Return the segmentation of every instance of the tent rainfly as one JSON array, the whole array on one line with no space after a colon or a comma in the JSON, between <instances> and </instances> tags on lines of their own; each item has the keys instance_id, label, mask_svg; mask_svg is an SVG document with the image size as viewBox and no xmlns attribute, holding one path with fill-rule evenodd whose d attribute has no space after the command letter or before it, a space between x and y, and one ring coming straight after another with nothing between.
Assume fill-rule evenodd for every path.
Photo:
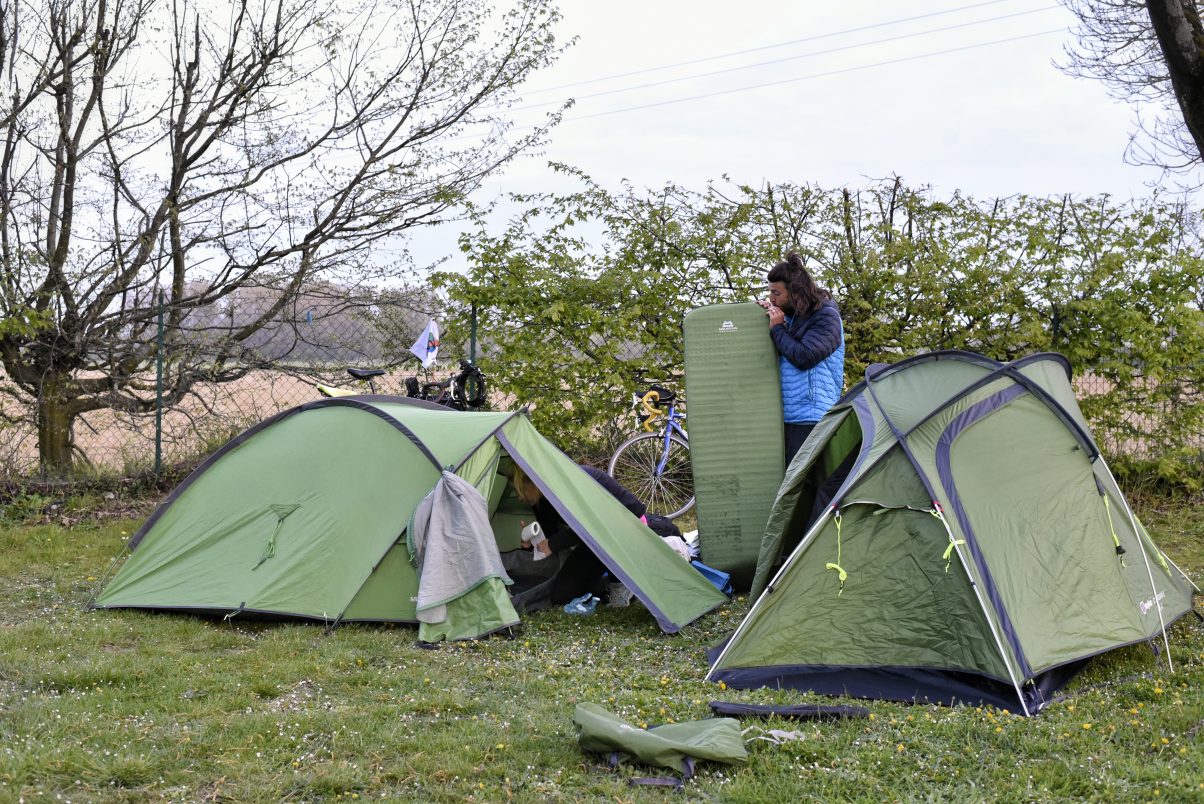
<instances>
[{"instance_id":1,"label":"tent rainfly","mask_svg":"<svg viewBox=\"0 0 1204 804\"><path fill-rule=\"evenodd\" d=\"M789 467L767 523L751 594L754 604L728 643L713 652L708 678L741 688L768 686L905 701L983 703L1030 715L1039 711L1090 657L1133 643L1161 639L1166 644L1166 628L1192 608L1193 584L1156 546L1120 492L1077 404L1065 357L1042 353L1005 364L967 352L942 351L887 365L875 364L820 422Z\"/></svg>"},{"instance_id":2,"label":"tent rainfly","mask_svg":"<svg viewBox=\"0 0 1204 804\"><path fill-rule=\"evenodd\" d=\"M299 618L334 624L345 622L416 623L419 580L407 546L406 524L449 467L481 493L499 551L517 549L521 519L534 519L501 473L508 461L520 466L584 543L633 594L648 608L664 631L672 633L727 599L569 458L538 433L524 413L465 413L398 397L360 396L319 400L288 410L250 429L220 449L176 488L127 544L131 554L93 603L94 607L185 611L211 615ZM511 626L515 617L499 578L475 579L469 596L446 607L457 620L444 626L439 637L470 638Z\"/></svg>"}]
</instances>

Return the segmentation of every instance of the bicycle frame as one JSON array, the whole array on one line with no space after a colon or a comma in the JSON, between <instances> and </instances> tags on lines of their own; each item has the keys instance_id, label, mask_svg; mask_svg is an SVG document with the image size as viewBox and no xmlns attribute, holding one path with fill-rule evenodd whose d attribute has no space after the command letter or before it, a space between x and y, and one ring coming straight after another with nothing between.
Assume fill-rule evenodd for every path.
<instances>
[{"instance_id":1,"label":"bicycle frame","mask_svg":"<svg viewBox=\"0 0 1204 804\"><path fill-rule=\"evenodd\" d=\"M441 381L428 380L421 383L416 375L405 378L404 385L406 396L432 402L456 410L478 410L487 403L484 373L469 361L461 360L459 373ZM349 367L345 370L355 380L369 383L370 394L378 394L373 378L387 373L382 369L363 369ZM360 391L317 383L316 387L322 395L330 397L357 395Z\"/></svg>"},{"instance_id":2,"label":"bicycle frame","mask_svg":"<svg viewBox=\"0 0 1204 804\"><path fill-rule=\"evenodd\" d=\"M678 413L675 403L671 401L665 413L666 420L660 432L662 439L662 453L657 465L656 473L658 477L664 474L669 456L672 435L677 432L688 444L688 433L680 426L680 421L685 418L685 414ZM663 414L661 410L652 400L660 395L654 390L647 393L639 399L647 417L644 422L644 428L651 432L653 420Z\"/></svg>"},{"instance_id":3,"label":"bicycle frame","mask_svg":"<svg viewBox=\"0 0 1204 804\"><path fill-rule=\"evenodd\" d=\"M688 434L679 424L680 420L685 418L684 414L679 414L675 405L670 405L666 414L667 418L662 430L662 454L658 462L657 471L658 476L664 473L669 457L671 438L675 432L688 442Z\"/></svg>"},{"instance_id":4,"label":"bicycle frame","mask_svg":"<svg viewBox=\"0 0 1204 804\"><path fill-rule=\"evenodd\" d=\"M608 472L620 482L629 481L629 488L640 490L650 511L670 518L682 515L694 506L692 477L689 467L689 440L684 425L686 412L675 405L676 393L654 385L642 395L633 393L633 407L641 422L643 432L632 436L619 445L610 458Z\"/></svg>"}]
</instances>

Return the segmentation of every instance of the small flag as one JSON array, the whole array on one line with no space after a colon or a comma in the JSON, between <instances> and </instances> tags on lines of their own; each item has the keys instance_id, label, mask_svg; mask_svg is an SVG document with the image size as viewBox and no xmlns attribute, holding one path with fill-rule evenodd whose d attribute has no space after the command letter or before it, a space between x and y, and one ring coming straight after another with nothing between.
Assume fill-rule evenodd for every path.
<instances>
[{"instance_id":1,"label":"small flag","mask_svg":"<svg viewBox=\"0 0 1204 804\"><path fill-rule=\"evenodd\" d=\"M435 362L439 344L439 329L435 320L431 319L422 333L409 350L418 357L424 368L428 368Z\"/></svg>"}]
</instances>

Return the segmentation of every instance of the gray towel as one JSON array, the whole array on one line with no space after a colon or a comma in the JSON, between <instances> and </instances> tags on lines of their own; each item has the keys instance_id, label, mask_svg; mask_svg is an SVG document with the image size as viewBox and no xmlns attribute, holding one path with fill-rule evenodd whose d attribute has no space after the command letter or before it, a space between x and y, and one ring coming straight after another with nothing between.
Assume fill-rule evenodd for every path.
<instances>
[{"instance_id":1,"label":"gray towel","mask_svg":"<svg viewBox=\"0 0 1204 804\"><path fill-rule=\"evenodd\" d=\"M508 585L513 583L503 566L489 518L487 501L473 485L451 472L445 470L436 486L417 506L410 527L410 539L419 576L417 615L420 622L437 623L446 619L446 603L463 595L490 578L498 578Z\"/></svg>"}]
</instances>

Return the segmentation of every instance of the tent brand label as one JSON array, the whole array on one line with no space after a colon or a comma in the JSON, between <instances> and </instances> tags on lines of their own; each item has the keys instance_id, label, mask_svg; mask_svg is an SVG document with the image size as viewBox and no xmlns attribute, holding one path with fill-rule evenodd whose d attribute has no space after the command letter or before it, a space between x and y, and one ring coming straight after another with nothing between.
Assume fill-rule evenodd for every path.
<instances>
[{"instance_id":1,"label":"tent brand label","mask_svg":"<svg viewBox=\"0 0 1204 804\"><path fill-rule=\"evenodd\" d=\"M1142 615L1147 614L1156 603L1160 603L1165 598L1166 594L1165 592L1159 592L1156 597L1144 600L1139 603L1139 608Z\"/></svg>"},{"instance_id":2,"label":"tent brand label","mask_svg":"<svg viewBox=\"0 0 1204 804\"><path fill-rule=\"evenodd\" d=\"M734 332L738 331L738 327L730 320L725 320L719 328L719 332Z\"/></svg>"}]
</instances>

